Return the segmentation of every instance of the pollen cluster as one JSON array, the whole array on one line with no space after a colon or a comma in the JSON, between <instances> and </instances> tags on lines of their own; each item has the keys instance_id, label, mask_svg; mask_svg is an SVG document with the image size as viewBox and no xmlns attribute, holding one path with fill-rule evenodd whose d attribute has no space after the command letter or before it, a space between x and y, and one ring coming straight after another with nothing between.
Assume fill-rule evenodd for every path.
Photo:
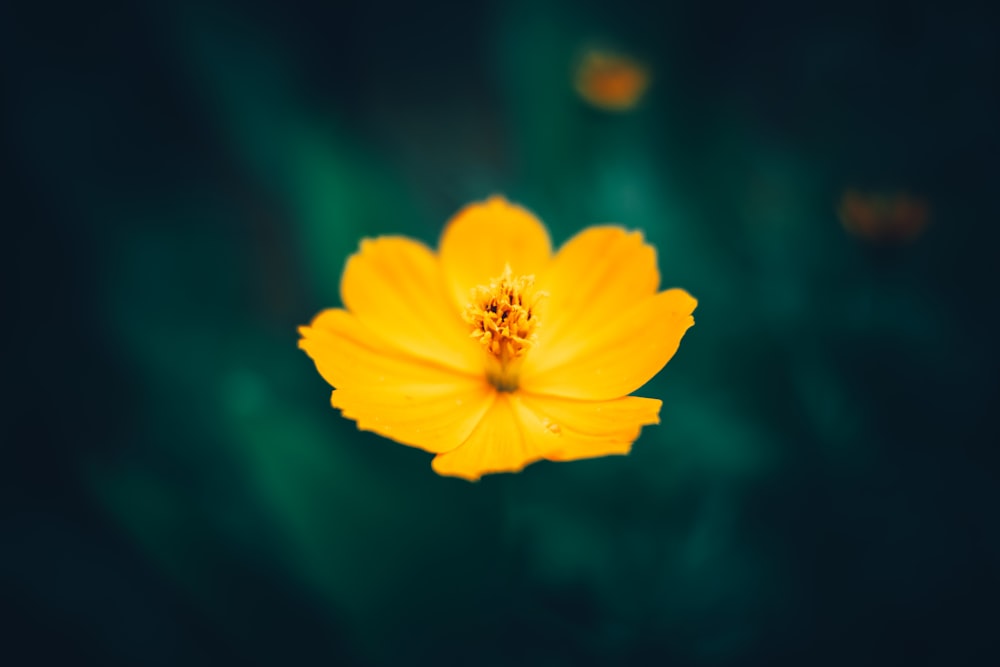
<instances>
[{"instance_id":1,"label":"pollen cluster","mask_svg":"<svg viewBox=\"0 0 1000 667\"><path fill-rule=\"evenodd\" d=\"M535 311L538 301L542 294L534 291L534 276L514 276L508 265L502 274L492 280L488 286L482 285L473 290L472 298L464 314L464 318L471 326L471 336L477 339L500 364L500 371L505 373L511 363L525 354L534 341L538 319Z\"/></svg>"}]
</instances>

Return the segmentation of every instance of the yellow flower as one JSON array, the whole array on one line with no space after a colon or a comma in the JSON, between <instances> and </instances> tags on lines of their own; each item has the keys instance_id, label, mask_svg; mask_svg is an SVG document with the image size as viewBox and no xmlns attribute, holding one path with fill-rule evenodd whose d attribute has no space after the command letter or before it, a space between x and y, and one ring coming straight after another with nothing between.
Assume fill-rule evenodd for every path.
<instances>
[{"instance_id":1,"label":"yellow flower","mask_svg":"<svg viewBox=\"0 0 1000 667\"><path fill-rule=\"evenodd\" d=\"M562 461L628 453L642 426L657 423L661 400L628 396L652 378L674 354L685 331L692 325L696 301L680 288L658 292L660 280L655 251L640 234L614 226L588 227L553 255L547 230L531 213L497 196L465 207L445 227L437 254L420 242L392 236L363 240L359 251L348 259L341 282L343 307L322 311L309 326L300 327L300 345L334 389L331 403L360 428L436 454L431 466L439 474L475 480L487 473L518 471L539 459Z\"/></svg>"}]
</instances>

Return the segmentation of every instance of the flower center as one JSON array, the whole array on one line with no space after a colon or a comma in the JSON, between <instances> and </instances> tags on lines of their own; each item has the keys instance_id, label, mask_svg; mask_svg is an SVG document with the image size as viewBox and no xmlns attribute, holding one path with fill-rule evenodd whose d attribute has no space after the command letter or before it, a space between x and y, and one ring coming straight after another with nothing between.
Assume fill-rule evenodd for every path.
<instances>
[{"instance_id":1,"label":"flower center","mask_svg":"<svg viewBox=\"0 0 1000 667\"><path fill-rule=\"evenodd\" d=\"M478 339L487 352L487 378L499 391L514 391L517 387L521 360L536 338L535 329L539 325L535 309L539 300L545 294L534 291L534 276L514 276L508 264L502 274L492 280L488 286L480 285L473 290L471 303L465 308L464 319L471 325L471 337Z\"/></svg>"}]
</instances>

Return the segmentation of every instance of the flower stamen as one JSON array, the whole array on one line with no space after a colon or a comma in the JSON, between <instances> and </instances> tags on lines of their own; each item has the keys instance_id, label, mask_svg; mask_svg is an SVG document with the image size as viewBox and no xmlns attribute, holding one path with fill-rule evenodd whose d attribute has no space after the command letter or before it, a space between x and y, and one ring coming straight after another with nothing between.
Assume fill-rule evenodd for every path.
<instances>
[{"instance_id":1,"label":"flower stamen","mask_svg":"<svg viewBox=\"0 0 1000 667\"><path fill-rule=\"evenodd\" d=\"M471 325L471 337L478 339L487 351L487 378L499 391L514 391L517 387L517 375L521 360L536 339L535 330L539 324L536 309L538 302L545 294L534 290L534 276L514 276L508 264L503 273L492 280L488 286L480 285L473 290L471 303L465 309L464 320Z\"/></svg>"}]
</instances>

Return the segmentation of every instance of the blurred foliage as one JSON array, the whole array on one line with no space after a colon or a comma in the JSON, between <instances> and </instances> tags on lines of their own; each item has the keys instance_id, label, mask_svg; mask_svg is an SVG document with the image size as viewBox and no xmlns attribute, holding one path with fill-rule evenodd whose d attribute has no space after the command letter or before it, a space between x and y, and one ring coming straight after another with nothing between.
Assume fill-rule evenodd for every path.
<instances>
[{"instance_id":1,"label":"blurred foliage","mask_svg":"<svg viewBox=\"0 0 1000 667\"><path fill-rule=\"evenodd\" d=\"M997 532L995 287L998 46L992 13L976 6L850 3L712 8L696 4L525 2L410 6L401 3L267 4L196 3L3 8L0 20L8 119L4 139L14 159L9 327L14 402L3 422L6 468L1 579L13 619L8 665L72 661L87 664L802 664L980 664L994 644ZM363 236L404 233L433 245L443 224L461 205L499 191L538 213L558 244L589 224L611 221L642 230L658 250L665 286L683 286L701 300L695 322L672 363L640 393L663 398L662 425L646 429L629 457L536 466L475 484L434 476L427 455L360 432L328 406L329 389L296 346L295 327L338 301L342 264ZM844 233L836 207L850 189L918 192L934 213L924 236L898 248L873 245ZM572 78L580 54L597 45L631 52L651 69L652 83L641 104L628 113L604 113L577 97Z\"/></svg>"}]
</instances>

